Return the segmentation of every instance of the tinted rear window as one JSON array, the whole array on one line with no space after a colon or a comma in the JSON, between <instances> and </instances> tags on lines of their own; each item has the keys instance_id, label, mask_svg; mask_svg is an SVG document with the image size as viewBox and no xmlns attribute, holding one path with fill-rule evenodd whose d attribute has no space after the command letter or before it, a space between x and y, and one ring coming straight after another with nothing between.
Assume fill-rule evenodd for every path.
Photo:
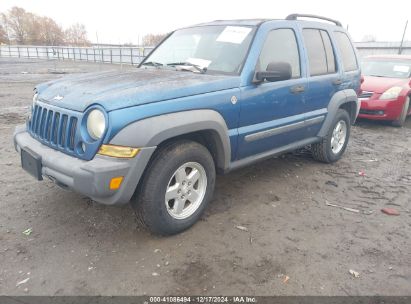
<instances>
[{"instance_id":1,"label":"tinted rear window","mask_svg":"<svg viewBox=\"0 0 411 304\"><path fill-rule=\"evenodd\" d=\"M343 67L344 71L350 71L357 70L358 68L357 62L353 46L352 45L350 40L346 34L342 32L335 32L334 34L338 48L339 48L342 57Z\"/></svg>"},{"instance_id":2,"label":"tinted rear window","mask_svg":"<svg viewBox=\"0 0 411 304\"><path fill-rule=\"evenodd\" d=\"M310 74L311 76L333 73L336 71L335 60L334 54L331 42L328 34L326 31L317 29L304 29L303 32L304 39L308 55Z\"/></svg>"}]
</instances>

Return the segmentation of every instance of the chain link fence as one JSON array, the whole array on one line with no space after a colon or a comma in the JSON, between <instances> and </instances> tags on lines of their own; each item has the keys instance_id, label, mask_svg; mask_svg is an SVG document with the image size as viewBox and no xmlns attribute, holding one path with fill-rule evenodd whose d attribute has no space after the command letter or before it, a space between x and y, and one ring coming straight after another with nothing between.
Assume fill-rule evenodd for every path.
<instances>
[{"instance_id":1,"label":"chain link fence","mask_svg":"<svg viewBox=\"0 0 411 304\"><path fill-rule=\"evenodd\" d=\"M0 57L29 58L65 60L72 60L96 62L104 63L137 65L149 54L153 47L119 47L115 46L91 47L46 46L1 45L0 48ZM399 42L357 42L355 45L361 57L370 55L387 54L397 54L401 48L401 54L411 54L411 42L406 40L401 47Z\"/></svg>"},{"instance_id":2,"label":"chain link fence","mask_svg":"<svg viewBox=\"0 0 411 304\"><path fill-rule=\"evenodd\" d=\"M149 53L154 47L77 47L55 46L26 46L4 45L0 47L0 57L29 58L44 59L67 60L73 60L106 63L138 65Z\"/></svg>"}]
</instances>

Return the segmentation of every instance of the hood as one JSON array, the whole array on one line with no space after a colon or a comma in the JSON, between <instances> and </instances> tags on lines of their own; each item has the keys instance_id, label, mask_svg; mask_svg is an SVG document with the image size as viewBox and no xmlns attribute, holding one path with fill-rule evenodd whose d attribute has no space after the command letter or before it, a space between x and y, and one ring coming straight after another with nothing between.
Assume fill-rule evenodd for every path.
<instances>
[{"instance_id":1,"label":"hood","mask_svg":"<svg viewBox=\"0 0 411 304\"><path fill-rule=\"evenodd\" d=\"M108 111L154 102L195 95L239 87L240 83L240 76L227 76L204 74L189 72L159 69L141 69L137 68L133 70L119 71L109 71L94 73L89 73L65 77L57 80L38 85L36 88L39 94L39 100L54 105L76 111L83 111L92 104L100 104Z\"/></svg>"},{"instance_id":2,"label":"hood","mask_svg":"<svg viewBox=\"0 0 411 304\"><path fill-rule=\"evenodd\" d=\"M383 93L390 88L394 86L402 86L408 82L408 80L406 79L392 78L382 77L368 76L364 76L364 81L361 86L362 91L366 91L378 93Z\"/></svg>"}]
</instances>

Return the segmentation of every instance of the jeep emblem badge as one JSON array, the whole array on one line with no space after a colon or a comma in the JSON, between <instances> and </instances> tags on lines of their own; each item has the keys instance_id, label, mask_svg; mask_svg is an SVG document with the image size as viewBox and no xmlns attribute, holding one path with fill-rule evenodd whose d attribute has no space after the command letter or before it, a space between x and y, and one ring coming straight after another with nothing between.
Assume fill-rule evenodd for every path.
<instances>
[{"instance_id":1,"label":"jeep emblem badge","mask_svg":"<svg viewBox=\"0 0 411 304\"><path fill-rule=\"evenodd\" d=\"M237 97L233 95L231 98L231 102L234 106L237 102Z\"/></svg>"},{"instance_id":2,"label":"jeep emblem badge","mask_svg":"<svg viewBox=\"0 0 411 304\"><path fill-rule=\"evenodd\" d=\"M52 99L55 100L59 101L63 99L64 97L59 95L59 94Z\"/></svg>"}]
</instances>

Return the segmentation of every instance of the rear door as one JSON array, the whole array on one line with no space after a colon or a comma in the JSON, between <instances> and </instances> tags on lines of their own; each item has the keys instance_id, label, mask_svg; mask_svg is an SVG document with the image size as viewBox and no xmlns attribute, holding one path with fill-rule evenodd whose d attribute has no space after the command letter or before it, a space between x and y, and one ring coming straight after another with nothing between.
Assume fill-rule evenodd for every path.
<instances>
[{"instance_id":1,"label":"rear door","mask_svg":"<svg viewBox=\"0 0 411 304\"><path fill-rule=\"evenodd\" d=\"M326 115L329 102L334 94L341 89L342 81L335 54L334 48L329 33L325 29L309 28L304 28L302 31L307 54L309 81L305 104L306 114L306 123L307 127L306 132L307 137L311 137L316 136L321 127Z\"/></svg>"}]
</instances>

